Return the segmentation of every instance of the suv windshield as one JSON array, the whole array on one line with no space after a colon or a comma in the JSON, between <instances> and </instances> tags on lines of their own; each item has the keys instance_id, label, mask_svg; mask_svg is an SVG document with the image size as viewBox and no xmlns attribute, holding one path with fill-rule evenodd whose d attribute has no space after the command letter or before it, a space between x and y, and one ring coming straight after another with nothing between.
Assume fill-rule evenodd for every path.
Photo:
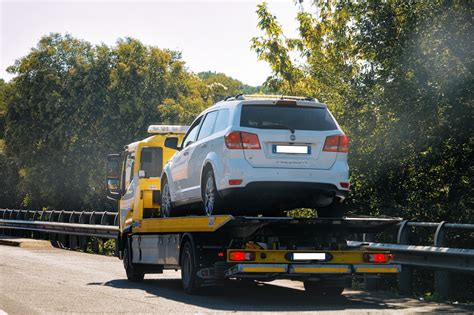
<instances>
[{"instance_id":1,"label":"suv windshield","mask_svg":"<svg viewBox=\"0 0 474 315\"><path fill-rule=\"evenodd\" d=\"M326 108L294 106L290 107L270 105L243 105L242 108L240 124L242 127L246 127L264 129L289 129L319 131L336 130L337 126L334 120Z\"/></svg>"}]
</instances>

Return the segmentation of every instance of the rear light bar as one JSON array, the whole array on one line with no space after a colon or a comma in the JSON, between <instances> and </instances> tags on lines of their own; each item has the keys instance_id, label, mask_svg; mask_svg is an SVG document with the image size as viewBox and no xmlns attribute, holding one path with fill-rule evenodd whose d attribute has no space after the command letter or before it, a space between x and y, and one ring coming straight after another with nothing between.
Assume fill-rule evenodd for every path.
<instances>
[{"instance_id":1,"label":"rear light bar","mask_svg":"<svg viewBox=\"0 0 474 315\"><path fill-rule=\"evenodd\" d=\"M392 257L392 255L387 253L365 253L363 259L364 257L364 262L383 263L388 263Z\"/></svg>"},{"instance_id":2,"label":"rear light bar","mask_svg":"<svg viewBox=\"0 0 474 315\"><path fill-rule=\"evenodd\" d=\"M344 135L335 135L326 137L325 143L324 144L323 151L332 152L338 152L347 153L349 150L349 141L347 136L343 134Z\"/></svg>"},{"instance_id":3,"label":"rear light bar","mask_svg":"<svg viewBox=\"0 0 474 315\"><path fill-rule=\"evenodd\" d=\"M349 189L350 185L350 183L348 182L340 182L340 186L345 189Z\"/></svg>"},{"instance_id":4,"label":"rear light bar","mask_svg":"<svg viewBox=\"0 0 474 315\"><path fill-rule=\"evenodd\" d=\"M237 251L233 251L229 253L229 260L232 261L251 261L255 260L255 253L253 252Z\"/></svg>"},{"instance_id":5,"label":"rear light bar","mask_svg":"<svg viewBox=\"0 0 474 315\"><path fill-rule=\"evenodd\" d=\"M225 143L228 149L261 149L258 136L256 134L245 132L233 131L225 136Z\"/></svg>"}]
</instances>

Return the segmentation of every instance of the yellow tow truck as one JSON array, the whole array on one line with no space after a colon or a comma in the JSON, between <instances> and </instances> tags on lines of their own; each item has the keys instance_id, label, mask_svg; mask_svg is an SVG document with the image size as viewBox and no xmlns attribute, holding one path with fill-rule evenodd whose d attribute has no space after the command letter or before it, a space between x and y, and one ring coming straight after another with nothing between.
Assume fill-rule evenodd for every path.
<instances>
[{"instance_id":1,"label":"yellow tow truck","mask_svg":"<svg viewBox=\"0 0 474 315\"><path fill-rule=\"evenodd\" d=\"M358 233L376 233L399 222L398 218L353 217L335 218L251 217L235 217L231 215L201 216L189 216L160 218L160 204L161 172L168 159L172 157L187 130L186 126L169 126L153 125L148 128L151 137L126 145L122 153L109 155L107 162L107 197L116 201L120 215L120 234L118 240L119 256L123 261L127 277L131 281L141 281L148 273L162 273L164 269L181 270L182 286L186 293L193 293L206 286L224 285L228 279L246 279L264 281L279 279L303 280L305 290L312 294L333 296L341 294L353 275L358 276L400 272L400 265L390 263L392 255L387 251L372 251L359 247L347 246L346 236Z\"/></svg>"}]
</instances>

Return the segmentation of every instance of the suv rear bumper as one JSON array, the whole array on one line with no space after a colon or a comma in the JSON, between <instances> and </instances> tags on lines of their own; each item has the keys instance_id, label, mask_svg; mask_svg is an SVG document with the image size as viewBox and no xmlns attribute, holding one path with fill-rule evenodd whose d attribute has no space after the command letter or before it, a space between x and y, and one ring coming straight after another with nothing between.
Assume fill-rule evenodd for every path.
<instances>
[{"instance_id":1,"label":"suv rear bumper","mask_svg":"<svg viewBox=\"0 0 474 315\"><path fill-rule=\"evenodd\" d=\"M285 209L302 207L307 208L315 208L319 203L322 207L332 203L335 197L341 201L347 196L348 191L338 189L334 184L320 183L290 182L252 182L243 187L228 188L220 191L220 195L232 206L244 206L247 208L258 208L259 210L285 208Z\"/></svg>"},{"instance_id":2,"label":"suv rear bumper","mask_svg":"<svg viewBox=\"0 0 474 315\"><path fill-rule=\"evenodd\" d=\"M253 167L244 159L226 159L222 168L215 168L218 190L224 190L228 188L245 187L251 184L261 182L272 182L276 183L281 182L287 182L307 184L331 184L341 191L348 190L343 188L340 183L349 181L349 169L346 160L337 160L330 169L293 168ZM239 186L231 186L228 180L239 179L243 181Z\"/></svg>"}]
</instances>

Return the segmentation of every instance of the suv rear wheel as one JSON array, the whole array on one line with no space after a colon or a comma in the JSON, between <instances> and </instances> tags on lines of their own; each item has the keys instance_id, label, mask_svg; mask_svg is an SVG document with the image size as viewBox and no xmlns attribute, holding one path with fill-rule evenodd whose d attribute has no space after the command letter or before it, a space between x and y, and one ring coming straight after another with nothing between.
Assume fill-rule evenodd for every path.
<instances>
[{"instance_id":1,"label":"suv rear wheel","mask_svg":"<svg viewBox=\"0 0 474 315\"><path fill-rule=\"evenodd\" d=\"M204 215L211 216L219 213L221 209L222 205L222 201L219 195L215 181L215 177L212 169L208 168L204 174L204 179L202 185L202 193L203 205Z\"/></svg>"},{"instance_id":2,"label":"suv rear wheel","mask_svg":"<svg viewBox=\"0 0 474 315\"><path fill-rule=\"evenodd\" d=\"M171 217L173 211L172 206L169 185L165 176L162 181L161 194L161 204L160 213L161 217Z\"/></svg>"}]
</instances>

